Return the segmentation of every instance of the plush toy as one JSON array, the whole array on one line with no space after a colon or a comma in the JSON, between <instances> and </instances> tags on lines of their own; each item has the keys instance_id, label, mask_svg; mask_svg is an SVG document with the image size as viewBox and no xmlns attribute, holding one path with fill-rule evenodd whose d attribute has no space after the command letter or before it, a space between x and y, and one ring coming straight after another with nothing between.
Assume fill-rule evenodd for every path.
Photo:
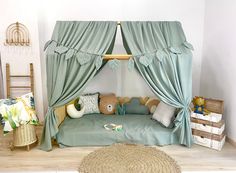
<instances>
[{"instance_id":1,"label":"plush toy","mask_svg":"<svg viewBox=\"0 0 236 173\"><path fill-rule=\"evenodd\" d=\"M106 95L100 95L100 99L99 106L100 112L107 115L110 115L115 113L116 106L118 102L117 98L116 98L115 94L108 94Z\"/></svg>"},{"instance_id":2,"label":"plush toy","mask_svg":"<svg viewBox=\"0 0 236 173\"><path fill-rule=\"evenodd\" d=\"M199 97L195 96L197 97L193 98L194 109L194 113L202 114L207 115L210 113L207 109L204 108L205 100L203 97Z\"/></svg>"}]
</instances>

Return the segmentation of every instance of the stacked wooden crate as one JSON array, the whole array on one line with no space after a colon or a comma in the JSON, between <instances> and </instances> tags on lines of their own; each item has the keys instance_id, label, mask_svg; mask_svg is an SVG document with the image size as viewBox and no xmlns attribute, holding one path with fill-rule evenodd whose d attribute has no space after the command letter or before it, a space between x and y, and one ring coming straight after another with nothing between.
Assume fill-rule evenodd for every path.
<instances>
[{"instance_id":1,"label":"stacked wooden crate","mask_svg":"<svg viewBox=\"0 0 236 173\"><path fill-rule=\"evenodd\" d=\"M225 123L223 119L222 121L222 117L224 109L224 102L221 100L210 99L206 99L205 102L205 109L209 110L211 113L207 115L200 114L192 112L191 115L191 125L194 143L207 147L218 150L221 150L225 142L226 137L224 132L225 128Z\"/></svg>"}]
</instances>

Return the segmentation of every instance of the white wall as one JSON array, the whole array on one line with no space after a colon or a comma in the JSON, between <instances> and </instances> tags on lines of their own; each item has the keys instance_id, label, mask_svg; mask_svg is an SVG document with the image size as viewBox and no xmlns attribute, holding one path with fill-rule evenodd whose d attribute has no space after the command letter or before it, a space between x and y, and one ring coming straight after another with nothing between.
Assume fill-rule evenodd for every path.
<instances>
[{"instance_id":1,"label":"white wall","mask_svg":"<svg viewBox=\"0 0 236 173\"><path fill-rule=\"evenodd\" d=\"M193 61L193 95L199 95L202 48L205 1L203 0L124 0L112 0L114 1L102 0L97 1L89 0L62 0L58 1L54 0L49 1L45 0L42 0L39 5L39 12L38 16L39 26L39 34L41 55L43 84L44 93L46 93L45 76L45 60L42 51L43 44L50 39L54 25L57 20L111 20L115 21L136 20L141 21L154 20L158 21L167 20L179 20L182 24L188 41L194 45L195 51L193 52L194 56ZM128 72L124 62L121 67L117 72L111 72L110 69L106 68L92 81L86 91L114 92L120 95L135 96L142 95L152 95L152 93L142 79L137 73L133 72L132 73ZM120 37L118 35L114 53L124 53ZM46 97L44 97L45 109L46 107Z\"/></svg>"},{"instance_id":2,"label":"white wall","mask_svg":"<svg viewBox=\"0 0 236 173\"><path fill-rule=\"evenodd\" d=\"M225 106L224 119L226 119L226 125L227 135L236 142L236 125L235 127L236 119L235 113L236 97L236 92L235 88L236 84L235 76L236 72L236 59L235 55L236 47L236 0L207 0L206 5L205 26L203 50L202 66L201 81L201 86L200 93L206 97L217 98L225 100Z\"/></svg>"},{"instance_id":3,"label":"white wall","mask_svg":"<svg viewBox=\"0 0 236 173\"><path fill-rule=\"evenodd\" d=\"M39 52L38 28L37 17L37 9L36 11L37 3L30 0L23 0L19 1L15 0L0 0L0 14L1 12L0 19L1 22L0 27L0 49L2 60L4 80L4 86L5 84L5 64L8 63L10 64L11 74L29 74L29 63L33 63L34 67L35 81L35 97L36 107L40 120L43 120L44 115L43 108L43 104L41 104L43 99L42 92L42 87L41 68ZM7 27L12 23L18 22L25 24L29 30L31 42L31 44L29 47L9 46L5 46L4 43L6 38L5 34ZM24 85L29 84L27 79L18 80L13 78L13 84L20 85ZM12 94L14 96L18 96L29 91L25 90L18 91L14 90Z\"/></svg>"}]
</instances>

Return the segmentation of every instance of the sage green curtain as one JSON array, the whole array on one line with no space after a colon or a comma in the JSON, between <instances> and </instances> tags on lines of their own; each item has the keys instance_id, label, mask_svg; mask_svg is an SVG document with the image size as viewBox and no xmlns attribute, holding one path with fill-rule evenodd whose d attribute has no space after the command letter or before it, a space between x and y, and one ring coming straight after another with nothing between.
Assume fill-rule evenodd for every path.
<instances>
[{"instance_id":1,"label":"sage green curtain","mask_svg":"<svg viewBox=\"0 0 236 173\"><path fill-rule=\"evenodd\" d=\"M107 53L112 53L112 52L117 26L116 22L101 22L91 21L89 22L85 21L81 22L69 21L58 21L54 29L52 39L46 43L45 48L46 49L47 85L48 101L49 105L47 114L46 114L43 132L41 139L40 149L47 151L52 149L51 139L55 137L58 132L57 121L54 111L54 108L64 105L77 97L82 91L88 83L102 67L103 63L103 55Z\"/></svg>"},{"instance_id":2,"label":"sage green curtain","mask_svg":"<svg viewBox=\"0 0 236 173\"><path fill-rule=\"evenodd\" d=\"M125 46L127 52L132 54L133 58L129 61L134 61L135 66L157 97L167 104L180 109L177 116L174 121L175 126L173 132L179 137L179 143L190 147L192 143L192 135L190 125L190 114L189 107L192 97L192 56L191 49L193 49L192 45L187 42L180 23L178 22L121 22L121 26L124 46Z\"/></svg>"}]
</instances>

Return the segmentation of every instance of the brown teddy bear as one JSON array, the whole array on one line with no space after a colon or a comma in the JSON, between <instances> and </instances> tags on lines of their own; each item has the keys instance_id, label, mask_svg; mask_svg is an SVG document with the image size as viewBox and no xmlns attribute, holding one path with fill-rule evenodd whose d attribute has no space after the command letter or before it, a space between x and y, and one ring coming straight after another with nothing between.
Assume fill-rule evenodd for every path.
<instances>
[{"instance_id":1,"label":"brown teddy bear","mask_svg":"<svg viewBox=\"0 0 236 173\"><path fill-rule=\"evenodd\" d=\"M108 94L104 95L100 95L100 99L99 106L100 112L107 115L110 115L115 113L116 106L118 102L117 98L115 94Z\"/></svg>"}]
</instances>

